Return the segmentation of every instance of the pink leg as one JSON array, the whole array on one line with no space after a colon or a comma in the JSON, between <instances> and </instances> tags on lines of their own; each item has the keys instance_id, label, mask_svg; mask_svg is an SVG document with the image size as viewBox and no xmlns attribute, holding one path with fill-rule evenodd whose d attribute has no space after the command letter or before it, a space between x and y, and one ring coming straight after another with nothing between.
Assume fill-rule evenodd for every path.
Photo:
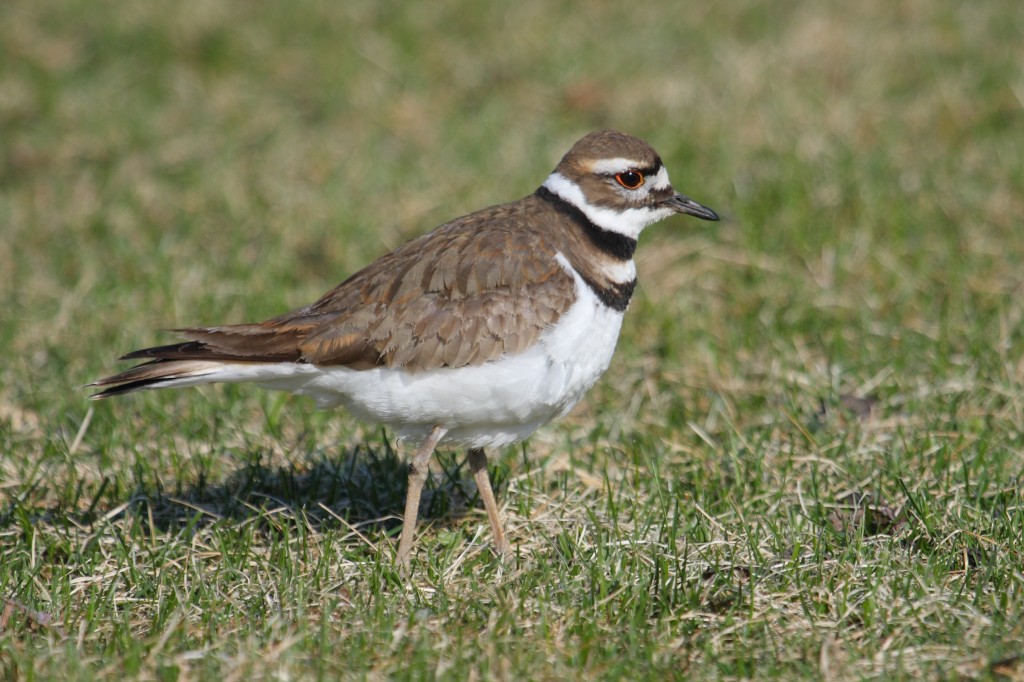
<instances>
[{"instance_id":1,"label":"pink leg","mask_svg":"<svg viewBox=\"0 0 1024 682\"><path fill-rule=\"evenodd\" d=\"M487 471L487 461L485 451L480 447L469 450L468 457L470 468L482 499L490 522L496 553L502 557L511 553L511 548L505 536L495 499Z\"/></svg>"},{"instance_id":2,"label":"pink leg","mask_svg":"<svg viewBox=\"0 0 1024 682\"><path fill-rule=\"evenodd\" d=\"M429 462L435 448L447 430L439 426L435 426L417 450L414 455L409 465L408 486L403 523L397 554L397 561L406 572L410 564L412 545L417 522L418 512L422 489L429 471Z\"/></svg>"}]
</instances>

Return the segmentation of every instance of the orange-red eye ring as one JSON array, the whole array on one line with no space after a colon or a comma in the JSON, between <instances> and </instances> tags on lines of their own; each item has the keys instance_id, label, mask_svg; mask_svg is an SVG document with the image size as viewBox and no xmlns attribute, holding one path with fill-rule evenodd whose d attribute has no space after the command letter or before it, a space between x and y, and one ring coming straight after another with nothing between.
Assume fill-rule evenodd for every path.
<instances>
[{"instance_id":1,"label":"orange-red eye ring","mask_svg":"<svg viewBox=\"0 0 1024 682\"><path fill-rule=\"evenodd\" d=\"M623 187L630 190L634 190L637 189L643 185L645 180L643 174L637 170L630 170L615 175L616 181Z\"/></svg>"}]
</instances>

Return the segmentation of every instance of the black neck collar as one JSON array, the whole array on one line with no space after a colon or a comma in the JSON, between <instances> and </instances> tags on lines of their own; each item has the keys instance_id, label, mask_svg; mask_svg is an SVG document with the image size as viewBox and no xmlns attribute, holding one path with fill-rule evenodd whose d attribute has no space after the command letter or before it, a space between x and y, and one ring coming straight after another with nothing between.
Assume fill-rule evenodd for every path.
<instances>
[{"instance_id":1,"label":"black neck collar","mask_svg":"<svg viewBox=\"0 0 1024 682\"><path fill-rule=\"evenodd\" d=\"M536 192L537 196L551 204L558 212L567 217L575 224L579 226L594 246L604 253L622 261L628 261L632 259L637 245L637 240L602 228L592 222L580 209L542 185Z\"/></svg>"}]
</instances>

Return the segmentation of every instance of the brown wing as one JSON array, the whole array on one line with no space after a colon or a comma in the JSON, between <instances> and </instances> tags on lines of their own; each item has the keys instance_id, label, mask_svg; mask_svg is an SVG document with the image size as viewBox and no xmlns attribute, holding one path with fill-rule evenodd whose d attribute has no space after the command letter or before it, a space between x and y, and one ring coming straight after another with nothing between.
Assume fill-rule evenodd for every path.
<instances>
[{"instance_id":1,"label":"brown wing","mask_svg":"<svg viewBox=\"0 0 1024 682\"><path fill-rule=\"evenodd\" d=\"M376 366L403 367L413 371L482 364L506 354L522 352L575 301L574 282L555 259L555 251L542 234L529 229L532 201L490 208L457 220L407 244L360 271L313 304L259 324L178 330L192 342L138 352L127 357L269 361L299 361L325 365L342 365L360 369Z\"/></svg>"}]
</instances>

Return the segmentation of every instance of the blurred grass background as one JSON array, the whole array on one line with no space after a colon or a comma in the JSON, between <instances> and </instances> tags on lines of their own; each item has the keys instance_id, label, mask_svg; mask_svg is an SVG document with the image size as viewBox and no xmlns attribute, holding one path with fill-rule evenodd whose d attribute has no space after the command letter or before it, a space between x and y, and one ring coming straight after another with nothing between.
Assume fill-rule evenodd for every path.
<instances>
[{"instance_id":1,"label":"blurred grass background","mask_svg":"<svg viewBox=\"0 0 1024 682\"><path fill-rule=\"evenodd\" d=\"M307 2L296 4L225 0L148 3L13 0L0 5L0 456L0 642L0 676L17 679L443 677L938 678L1019 679L1024 673L1022 438L1024 199L1024 13L1011 0L708 4ZM728 217L721 225L674 220L646 232L639 251L640 284L610 373L569 418L540 432L526 447L492 455L519 560L502 568L490 557L482 518L457 456L443 457L412 587L405 588L390 564L389 516L399 514L404 475L385 433L299 400L236 387L151 395L91 406L78 386L114 370L120 353L171 339L160 328L257 320L308 302L380 254L452 217L532 192L576 138L600 126L644 136L662 153L677 188Z\"/></svg>"}]
</instances>

